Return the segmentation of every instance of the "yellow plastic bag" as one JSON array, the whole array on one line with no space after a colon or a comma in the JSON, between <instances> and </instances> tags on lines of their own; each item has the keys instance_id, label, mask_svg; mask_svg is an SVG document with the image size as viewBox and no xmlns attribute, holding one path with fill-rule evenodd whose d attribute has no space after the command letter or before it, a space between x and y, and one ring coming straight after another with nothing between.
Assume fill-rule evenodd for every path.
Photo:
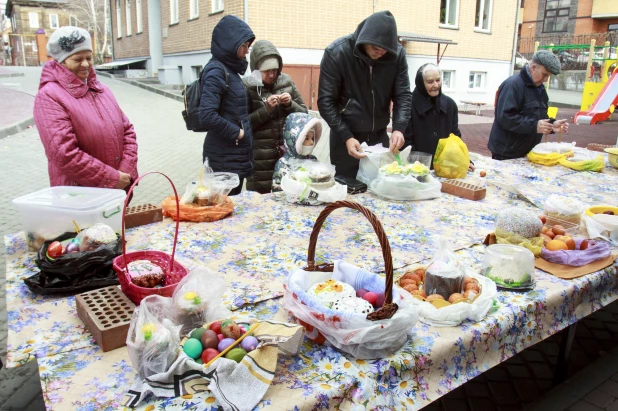
<instances>
[{"instance_id":1,"label":"yellow plastic bag","mask_svg":"<svg viewBox=\"0 0 618 411\"><path fill-rule=\"evenodd\" d=\"M578 171L588 171L601 172L604 168L605 163L603 155L600 155L592 159L588 159L579 161L570 161L565 158L560 159L559 163L564 166Z\"/></svg>"},{"instance_id":2,"label":"yellow plastic bag","mask_svg":"<svg viewBox=\"0 0 618 411\"><path fill-rule=\"evenodd\" d=\"M447 178L465 178L470 164L469 153L467 147L459 137L451 133L449 137L439 140L433 162L434 169L437 176Z\"/></svg>"},{"instance_id":3,"label":"yellow plastic bag","mask_svg":"<svg viewBox=\"0 0 618 411\"><path fill-rule=\"evenodd\" d=\"M541 251L543 247L543 238L541 237L525 238L516 234L508 232L497 228L495 232L496 240L497 244L510 244L520 246L529 249L536 256L540 255Z\"/></svg>"},{"instance_id":4,"label":"yellow plastic bag","mask_svg":"<svg viewBox=\"0 0 618 411\"><path fill-rule=\"evenodd\" d=\"M573 155L573 150L565 153L553 153L543 154L535 153L531 151L527 155L528 160L533 163L548 166L553 166L559 164L561 159L565 159Z\"/></svg>"}]
</instances>

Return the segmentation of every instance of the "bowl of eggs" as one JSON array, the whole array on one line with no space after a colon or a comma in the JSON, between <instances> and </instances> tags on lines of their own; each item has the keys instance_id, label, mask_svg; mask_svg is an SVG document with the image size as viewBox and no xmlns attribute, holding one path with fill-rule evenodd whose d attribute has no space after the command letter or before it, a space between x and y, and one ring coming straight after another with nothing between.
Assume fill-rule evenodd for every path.
<instances>
[{"instance_id":1,"label":"bowl of eggs","mask_svg":"<svg viewBox=\"0 0 618 411\"><path fill-rule=\"evenodd\" d=\"M607 205L599 205L597 206L592 206L585 210L586 215L591 217L596 214L618 215L618 207Z\"/></svg>"}]
</instances>

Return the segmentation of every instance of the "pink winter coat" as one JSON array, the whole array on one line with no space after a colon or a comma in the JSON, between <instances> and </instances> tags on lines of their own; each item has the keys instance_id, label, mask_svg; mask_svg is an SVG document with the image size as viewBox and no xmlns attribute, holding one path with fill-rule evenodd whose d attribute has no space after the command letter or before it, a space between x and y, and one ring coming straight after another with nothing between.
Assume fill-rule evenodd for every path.
<instances>
[{"instance_id":1,"label":"pink winter coat","mask_svg":"<svg viewBox=\"0 0 618 411\"><path fill-rule=\"evenodd\" d=\"M115 98L109 89L97 80L95 70L91 70L87 84L66 68L55 61L49 61L43 68L38 92L35 99L34 110L34 119L48 159L48 169L51 186L70 185L115 188L119 178L119 170L130 175L133 180L137 179L137 148L136 137L133 126L120 108Z\"/></svg>"}]
</instances>

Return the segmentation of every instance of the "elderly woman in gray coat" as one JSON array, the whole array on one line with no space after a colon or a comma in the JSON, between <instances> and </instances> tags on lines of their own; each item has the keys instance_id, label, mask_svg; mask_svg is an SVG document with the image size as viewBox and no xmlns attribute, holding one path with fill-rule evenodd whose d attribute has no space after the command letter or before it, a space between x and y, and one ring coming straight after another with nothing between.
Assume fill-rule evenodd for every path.
<instances>
[{"instance_id":1,"label":"elderly woman in gray coat","mask_svg":"<svg viewBox=\"0 0 618 411\"><path fill-rule=\"evenodd\" d=\"M261 40L254 43L250 56L250 70L260 70L263 85L255 85L249 76L243 80L247 88L249 97L251 101L251 110L249 116L252 127L254 139L254 175L247 179L246 190L255 191L263 194L271 191L274 168L278 160L283 154L284 147L283 140L283 128L288 115L295 112L308 113L307 108L291 77L286 74L282 73L282 58L275 46L270 41Z\"/></svg>"}]
</instances>

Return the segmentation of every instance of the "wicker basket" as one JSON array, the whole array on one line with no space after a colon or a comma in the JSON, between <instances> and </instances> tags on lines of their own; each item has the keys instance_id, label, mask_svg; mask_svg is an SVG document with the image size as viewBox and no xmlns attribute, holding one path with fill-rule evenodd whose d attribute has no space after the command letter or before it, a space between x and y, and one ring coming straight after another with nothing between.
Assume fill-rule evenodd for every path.
<instances>
[{"instance_id":1,"label":"wicker basket","mask_svg":"<svg viewBox=\"0 0 618 411\"><path fill-rule=\"evenodd\" d=\"M339 208L350 208L358 211L365 216L372 226L378 238L382 251L385 264L386 283L385 284L385 300L383 306L378 310L367 315L367 319L372 321L388 319L394 315L398 308L397 304L392 302L393 292L393 265L390 244L381 224L377 217L369 210L358 203L346 201L340 201L328 204L317 218L310 236L307 265L304 269L306 271L333 272L335 266L331 263L325 263L315 266L315 252L318 236L324 222L329 215L335 210Z\"/></svg>"},{"instance_id":2,"label":"wicker basket","mask_svg":"<svg viewBox=\"0 0 618 411\"><path fill-rule=\"evenodd\" d=\"M133 184L128 193L124 204L122 218L122 254L113 260L113 266L119 278L121 289L126 296L135 304L139 305L142 299L150 295L160 295L166 297L171 297L178 283L182 278L188 274L188 270L174 259L176 248L179 226L178 215L176 217L174 240L172 254L170 255L164 252L147 250L128 253L126 251L125 228L125 220L126 210L134 189L137 184L141 179L150 174L159 174L166 178L172 186L176 201L176 209L178 214L179 202L176 189L171 179L162 173L156 172L149 172L139 177ZM128 264L137 260L147 260L160 267L165 270L165 286L160 288L150 288L138 286L131 281L127 268Z\"/></svg>"}]
</instances>

